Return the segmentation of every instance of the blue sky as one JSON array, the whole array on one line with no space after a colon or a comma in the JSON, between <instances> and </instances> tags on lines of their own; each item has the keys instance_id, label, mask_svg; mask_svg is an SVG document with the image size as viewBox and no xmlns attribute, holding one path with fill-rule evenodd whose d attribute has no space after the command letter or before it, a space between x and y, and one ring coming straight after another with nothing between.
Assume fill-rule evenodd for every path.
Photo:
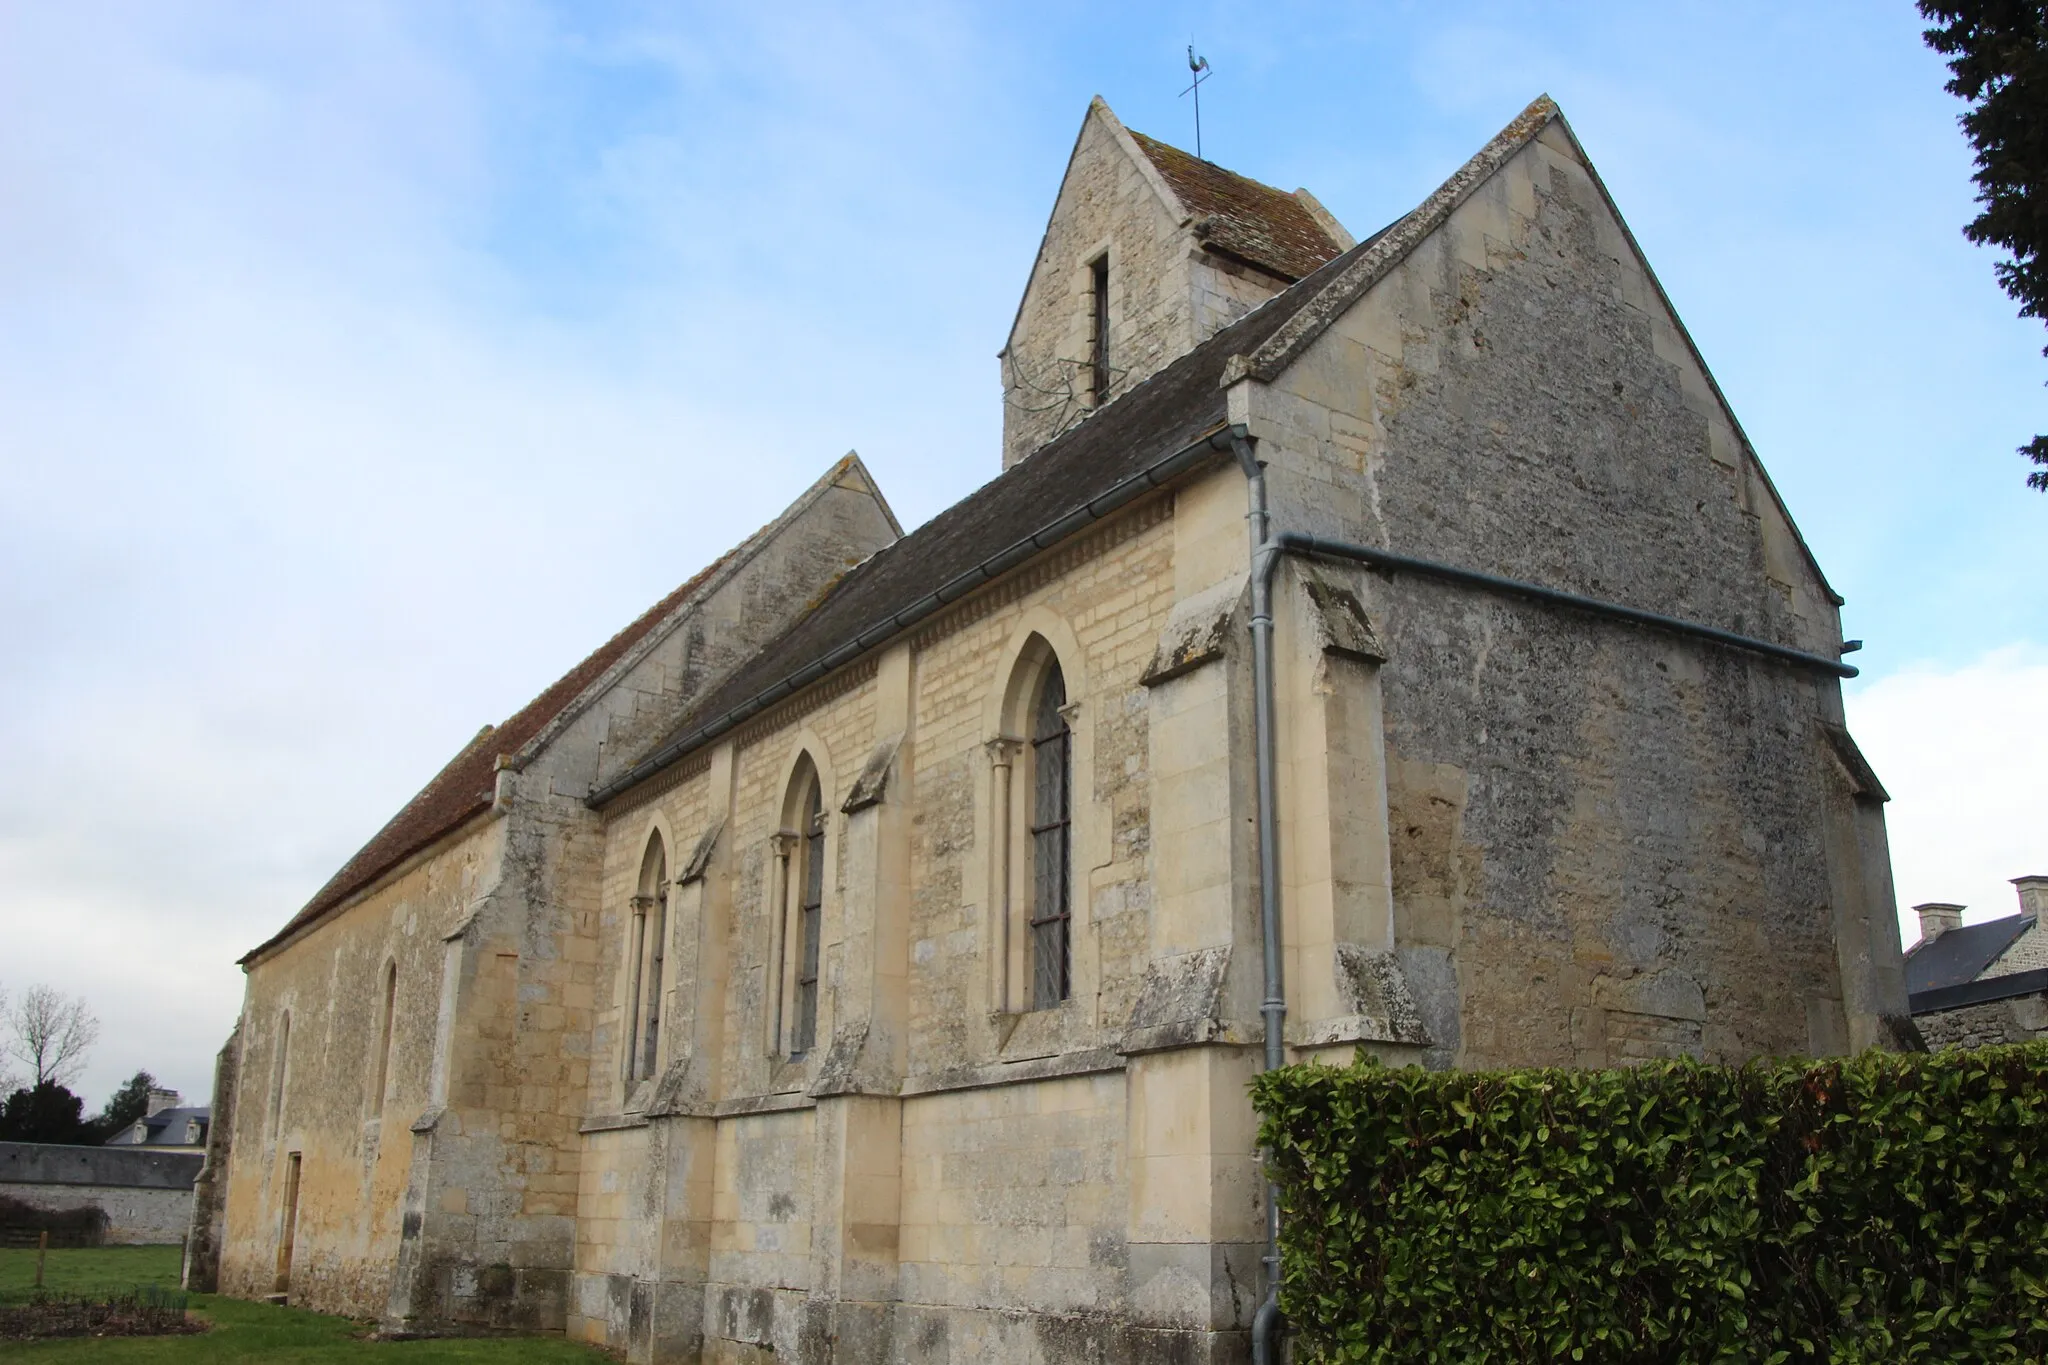
<instances>
[{"instance_id":1,"label":"blue sky","mask_svg":"<svg viewBox=\"0 0 2048 1365\"><path fill-rule=\"evenodd\" d=\"M2015 446L2048 425L2046 335L1995 288L1991 254L1965 243L1971 160L1910 6L1304 4L717 6L45 4L0 0L0 756L0 986L43 980L88 996L108 1026L83 1085L93 1102L139 1065L196 1094L241 1002L234 958L273 929L469 735L506 715L624 621L778 509L846 448L859 449L911 525L996 473L1000 346L1087 98L1101 92L1130 126L1188 146L1185 45L1209 57L1204 150L1219 162L1286 188L1306 184L1359 236L1405 212L1540 91L1556 97L1597 164L1839 592L1867 674L1851 688L1851 722L1888 785L1901 901L1957 899L1982 918L2014 908L2006 878L2048 869L2040 774L2048 770L2048 605L2040 570L2048 499L2026 490Z\"/></svg>"}]
</instances>

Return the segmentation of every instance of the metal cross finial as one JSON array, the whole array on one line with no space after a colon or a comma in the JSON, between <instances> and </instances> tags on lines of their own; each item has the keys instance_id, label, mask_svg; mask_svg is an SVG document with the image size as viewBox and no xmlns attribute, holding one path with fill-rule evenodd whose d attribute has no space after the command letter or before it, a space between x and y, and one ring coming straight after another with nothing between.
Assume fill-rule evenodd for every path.
<instances>
[{"instance_id":1,"label":"metal cross finial","mask_svg":"<svg viewBox=\"0 0 2048 1365\"><path fill-rule=\"evenodd\" d=\"M1190 42L1187 51L1189 68L1194 77L1191 85L1180 93L1183 97L1193 92L1195 116L1197 153L1198 159L1203 159L1200 112L1199 87L1212 73L1206 58L1197 56Z\"/></svg>"}]
</instances>

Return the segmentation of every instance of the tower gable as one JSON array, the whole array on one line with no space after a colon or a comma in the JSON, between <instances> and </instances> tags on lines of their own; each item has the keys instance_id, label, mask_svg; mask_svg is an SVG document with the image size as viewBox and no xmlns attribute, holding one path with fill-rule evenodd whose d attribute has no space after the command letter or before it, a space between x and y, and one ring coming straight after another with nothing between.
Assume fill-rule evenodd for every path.
<instances>
[{"instance_id":1,"label":"tower gable","mask_svg":"<svg viewBox=\"0 0 2048 1365\"><path fill-rule=\"evenodd\" d=\"M1305 190L1288 194L1126 129L1100 97L1090 103L1000 361L1004 393L1004 467L1010 467L1093 411L1133 388L1237 318L1352 245L1348 234Z\"/></svg>"}]
</instances>

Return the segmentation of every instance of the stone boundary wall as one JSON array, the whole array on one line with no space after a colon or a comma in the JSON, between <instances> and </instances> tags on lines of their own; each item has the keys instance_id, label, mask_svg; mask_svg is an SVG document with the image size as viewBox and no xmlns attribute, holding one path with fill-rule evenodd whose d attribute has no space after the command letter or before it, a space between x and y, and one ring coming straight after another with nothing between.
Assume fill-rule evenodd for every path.
<instances>
[{"instance_id":1,"label":"stone boundary wall","mask_svg":"<svg viewBox=\"0 0 2048 1365\"><path fill-rule=\"evenodd\" d=\"M1935 1049L1952 1046L1972 1048L2026 1042L2048 1037L2048 991L1979 1003L1915 1015L1915 1020L1929 1048Z\"/></svg>"},{"instance_id":2,"label":"stone boundary wall","mask_svg":"<svg viewBox=\"0 0 2048 1365\"><path fill-rule=\"evenodd\" d=\"M190 1220L193 1183L203 1159L201 1152L0 1142L0 1194L51 1212L98 1206L108 1218L106 1240L110 1244L175 1244L184 1240Z\"/></svg>"}]
</instances>

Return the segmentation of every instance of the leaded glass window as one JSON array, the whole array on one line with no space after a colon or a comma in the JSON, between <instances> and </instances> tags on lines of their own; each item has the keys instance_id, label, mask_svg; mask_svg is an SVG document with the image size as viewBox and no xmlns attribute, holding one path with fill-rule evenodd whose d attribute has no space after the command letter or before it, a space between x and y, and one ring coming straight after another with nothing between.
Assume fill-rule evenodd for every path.
<instances>
[{"instance_id":1,"label":"leaded glass window","mask_svg":"<svg viewBox=\"0 0 2048 1365\"><path fill-rule=\"evenodd\" d=\"M802 890L798 919L798 964L796 978L796 1007L791 1036L790 1053L793 1058L803 1056L814 1045L818 1010L818 986L824 863L825 818L819 785L814 777L806 797L803 817Z\"/></svg>"},{"instance_id":2,"label":"leaded glass window","mask_svg":"<svg viewBox=\"0 0 2048 1365\"><path fill-rule=\"evenodd\" d=\"M1031 722L1033 801L1030 828L1033 864L1033 891L1030 940L1033 1008L1048 1008L1068 999L1071 992L1070 949L1071 901L1071 734L1063 709L1067 701L1063 676L1055 661L1043 682Z\"/></svg>"}]
</instances>

